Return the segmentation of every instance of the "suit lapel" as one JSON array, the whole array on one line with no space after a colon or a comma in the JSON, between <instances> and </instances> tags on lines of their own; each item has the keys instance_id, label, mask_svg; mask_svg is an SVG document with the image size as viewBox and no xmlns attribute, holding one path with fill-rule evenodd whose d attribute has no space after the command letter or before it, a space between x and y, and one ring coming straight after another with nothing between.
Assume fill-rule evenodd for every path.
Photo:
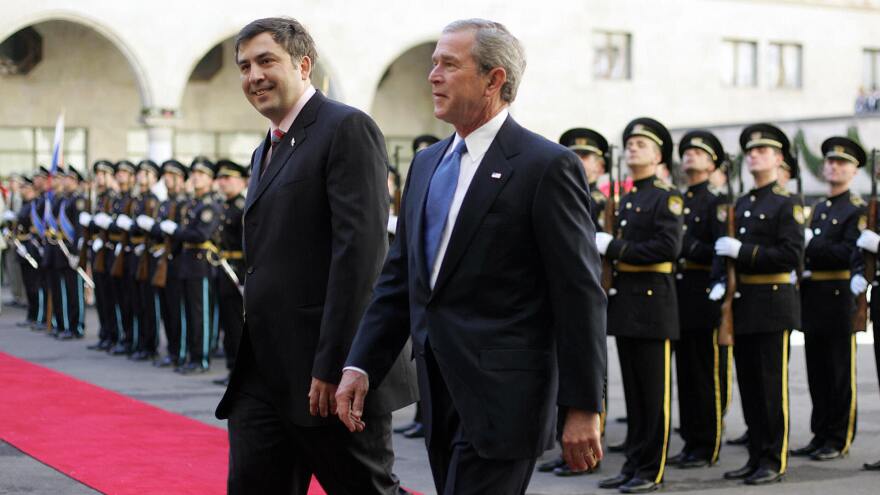
<instances>
[{"instance_id":1,"label":"suit lapel","mask_svg":"<svg viewBox=\"0 0 880 495\"><path fill-rule=\"evenodd\" d=\"M424 226L424 212L429 185L434 172L439 165L448 148L454 140L454 135L445 139L438 145L433 146L429 149L422 152L426 155L423 159L426 165L425 173L418 176L414 176L409 185L408 197L413 198L415 209L412 223L413 227L409 232L410 237L410 245L414 247L419 277L424 283L425 287L429 287L429 274L426 265L423 230Z\"/></svg>"},{"instance_id":2,"label":"suit lapel","mask_svg":"<svg viewBox=\"0 0 880 495\"><path fill-rule=\"evenodd\" d=\"M508 116L483 158L466 193L453 228L434 288L431 294L432 298L444 285L464 254L472 238L492 204L512 175L514 171L508 159L519 153L518 141L521 128Z\"/></svg>"},{"instance_id":3,"label":"suit lapel","mask_svg":"<svg viewBox=\"0 0 880 495\"><path fill-rule=\"evenodd\" d=\"M318 111L326 99L320 92L316 92L303 108L284 137L278 145L271 158L267 170L262 178L258 177L261 170L256 170L251 179L252 185L256 185L254 195L248 194L249 203L246 201L245 215L254 203L256 203L290 159L295 149L301 147L307 136L306 128L316 120Z\"/></svg>"},{"instance_id":4,"label":"suit lapel","mask_svg":"<svg viewBox=\"0 0 880 495\"><path fill-rule=\"evenodd\" d=\"M246 199L244 212L246 213L248 209L253 202L255 198L258 187L260 174L266 153L269 147L269 133L267 132L266 136L261 144L257 148L252 156L251 168Z\"/></svg>"}]
</instances>

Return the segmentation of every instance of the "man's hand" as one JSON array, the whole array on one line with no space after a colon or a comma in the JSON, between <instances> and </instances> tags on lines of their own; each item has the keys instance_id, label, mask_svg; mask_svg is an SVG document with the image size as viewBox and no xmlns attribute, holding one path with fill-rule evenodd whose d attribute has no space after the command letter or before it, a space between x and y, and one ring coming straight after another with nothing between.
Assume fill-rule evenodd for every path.
<instances>
[{"instance_id":1,"label":"man's hand","mask_svg":"<svg viewBox=\"0 0 880 495\"><path fill-rule=\"evenodd\" d=\"M561 440L563 453L563 458L571 470L575 472L582 472L596 467L603 457L600 434L599 420L599 414L571 408L567 411Z\"/></svg>"},{"instance_id":2,"label":"man's hand","mask_svg":"<svg viewBox=\"0 0 880 495\"><path fill-rule=\"evenodd\" d=\"M611 241L613 240L613 236L607 233L603 232L596 232L596 238L597 248L600 254L604 256L606 253Z\"/></svg>"},{"instance_id":3,"label":"man's hand","mask_svg":"<svg viewBox=\"0 0 880 495\"><path fill-rule=\"evenodd\" d=\"M330 414L336 414L336 401L335 397L337 385L317 379L313 377L311 383L309 394L308 393L310 414L314 416L320 415L322 417L326 417Z\"/></svg>"},{"instance_id":4,"label":"man's hand","mask_svg":"<svg viewBox=\"0 0 880 495\"><path fill-rule=\"evenodd\" d=\"M337 404L336 413L345 426L352 432L360 432L364 430L366 426L362 419L365 398L369 390L369 380L366 374L353 370L349 369L344 371L336 394L336 400Z\"/></svg>"}]
</instances>

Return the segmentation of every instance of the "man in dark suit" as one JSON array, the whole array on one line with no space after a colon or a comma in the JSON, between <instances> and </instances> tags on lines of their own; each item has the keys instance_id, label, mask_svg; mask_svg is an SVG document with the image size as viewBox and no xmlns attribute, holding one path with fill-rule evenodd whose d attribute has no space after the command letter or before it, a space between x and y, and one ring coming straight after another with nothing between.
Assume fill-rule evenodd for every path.
<instances>
[{"instance_id":1,"label":"man in dark suit","mask_svg":"<svg viewBox=\"0 0 880 495\"><path fill-rule=\"evenodd\" d=\"M499 23L476 19L454 22L445 28L432 57L431 81L435 116L453 125L457 133L419 153L412 162L398 224L397 235L352 348L337 396L337 413L352 431L368 431L376 426L363 416L363 400L372 386L381 382L411 334L417 364L428 452L437 491L441 494L524 494L537 457L552 445L557 404L561 421L561 439L566 460L577 471L588 469L602 458L599 429L605 359L605 325L606 299L599 283L600 263L589 208L589 193L581 162L574 153L521 127L508 115L525 63L521 44Z\"/></svg>"},{"instance_id":2,"label":"man in dark suit","mask_svg":"<svg viewBox=\"0 0 880 495\"><path fill-rule=\"evenodd\" d=\"M331 100L316 92L309 79L317 54L311 37L302 25L290 18L258 19L242 29L234 42L243 90L250 103L271 122L271 130L252 156L252 173L243 212L246 277L244 295L245 322L238 354L227 391L217 409L218 418L229 418L230 458L228 485L229 494L264 493L306 494L313 473L329 494L395 494L400 487L392 472L391 411L416 401L415 381L408 354L398 365L367 409L372 427L367 435L352 435L335 417L335 393L346 357L387 248L388 195L386 186L387 160L383 136L374 122L364 113Z\"/></svg>"}]
</instances>

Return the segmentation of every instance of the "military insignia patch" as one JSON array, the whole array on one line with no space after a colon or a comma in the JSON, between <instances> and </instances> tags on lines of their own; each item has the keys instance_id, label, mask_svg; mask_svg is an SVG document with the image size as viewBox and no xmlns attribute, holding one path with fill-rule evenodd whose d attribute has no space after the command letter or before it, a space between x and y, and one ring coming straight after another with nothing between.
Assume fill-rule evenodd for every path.
<instances>
[{"instance_id":1,"label":"military insignia patch","mask_svg":"<svg viewBox=\"0 0 880 495\"><path fill-rule=\"evenodd\" d=\"M867 227L867 218L865 215L861 215L858 220L858 227L859 231L865 230Z\"/></svg>"},{"instance_id":2,"label":"military insignia patch","mask_svg":"<svg viewBox=\"0 0 880 495\"><path fill-rule=\"evenodd\" d=\"M804 220L805 222L803 207L800 205L794 205L793 210L793 216L798 224L804 224Z\"/></svg>"},{"instance_id":3,"label":"military insignia patch","mask_svg":"<svg viewBox=\"0 0 880 495\"><path fill-rule=\"evenodd\" d=\"M851 194L850 199L852 204L859 207L867 205L866 204L866 202L859 196L855 194Z\"/></svg>"},{"instance_id":4,"label":"military insignia patch","mask_svg":"<svg viewBox=\"0 0 880 495\"><path fill-rule=\"evenodd\" d=\"M214 213L212 209L208 208L206 208L201 212L200 217L201 222L206 223L208 223L212 221Z\"/></svg>"},{"instance_id":5,"label":"military insignia patch","mask_svg":"<svg viewBox=\"0 0 880 495\"><path fill-rule=\"evenodd\" d=\"M245 203L245 199L240 197L239 198L235 200L235 206L240 209L244 209Z\"/></svg>"},{"instance_id":6,"label":"military insignia patch","mask_svg":"<svg viewBox=\"0 0 880 495\"><path fill-rule=\"evenodd\" d=\"M723 223L727 221L728 214L727 205L718 205L716 211L716 217L718 221Z\"/></svg>"},{"instance_id":7,"label":"military insignia patch","mask_svg":"<svg viewBox=\"0 0 880 495\"><path fill-rule=\"evenodd\" d=\"M778 184L777 184L773 186L772 191L773 192L778 195L787 197L791 195L790 194L789 191L782 186Z\"/></svg>"},{"instance_id":8,"label":"military insignia patch","mask_svg":"<svg viewBox=\"0 0 880 495\"><path fill-rule=\"evenodd\" d=\"M677 196L670 196L668 200L668 208L670 212L677 216L681 215L683 210L683 201L681 197Z\"/></svg>"}]
</instances>

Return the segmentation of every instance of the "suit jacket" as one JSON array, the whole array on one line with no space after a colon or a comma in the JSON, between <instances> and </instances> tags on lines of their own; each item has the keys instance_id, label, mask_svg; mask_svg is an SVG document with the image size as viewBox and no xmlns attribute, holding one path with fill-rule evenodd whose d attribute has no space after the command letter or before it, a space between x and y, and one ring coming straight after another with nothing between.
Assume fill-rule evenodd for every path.
<instances>
[{"instance_id":1,"label":"suit jacket","mask_svg":"<svg viewBox=\"0 0 880 495\"><path fill-rule=\"evenodd\" d=\"M595 227L590 218L590 196L580 161L572 152L525 129L508 116L479 166L462 203L434 288L430 288L423 243L423 214L429 182L453 137L444 140L417 154L410 169L396 237L346 364L367 370L371 381L381 380L411 333L415 351L429 444L449 440L434 437L430 417L432 397L425 367L425 350L429 346L471 443L483 458L507 459L536 457L552 443L556 405L562 415L568 407L601 412L606 351L605 346L606 299L600 284L600 261L595 242Z\"/></svg>"},{"instance_id":2,"label":"suit jacket","mask_svg":"<svg viewBox=\"0 0 880 495\"><path fill-rule=\"evenodd\" d=\"M306 426L326 424L339 419L314 417L308 411L308 393L312 377L338 384L349 348L387 250L386 227L388 210L387 159L383 134L366 114L316 93L305 105L272 156L263 178L260 169L269 146L268 136L253 155L251 176L243 214L243 245L246 268L244 299L245 319L240 353L252 352L255 360L237 359L226 394L218 407L217 416L227 418L231 393L238 385L241 363L252 363L282 413L296 424ZM366 414L390 412L417 400L415 373L408 355L397 366L387 388L366 406Z\"/></svg>"}]
</instances>

